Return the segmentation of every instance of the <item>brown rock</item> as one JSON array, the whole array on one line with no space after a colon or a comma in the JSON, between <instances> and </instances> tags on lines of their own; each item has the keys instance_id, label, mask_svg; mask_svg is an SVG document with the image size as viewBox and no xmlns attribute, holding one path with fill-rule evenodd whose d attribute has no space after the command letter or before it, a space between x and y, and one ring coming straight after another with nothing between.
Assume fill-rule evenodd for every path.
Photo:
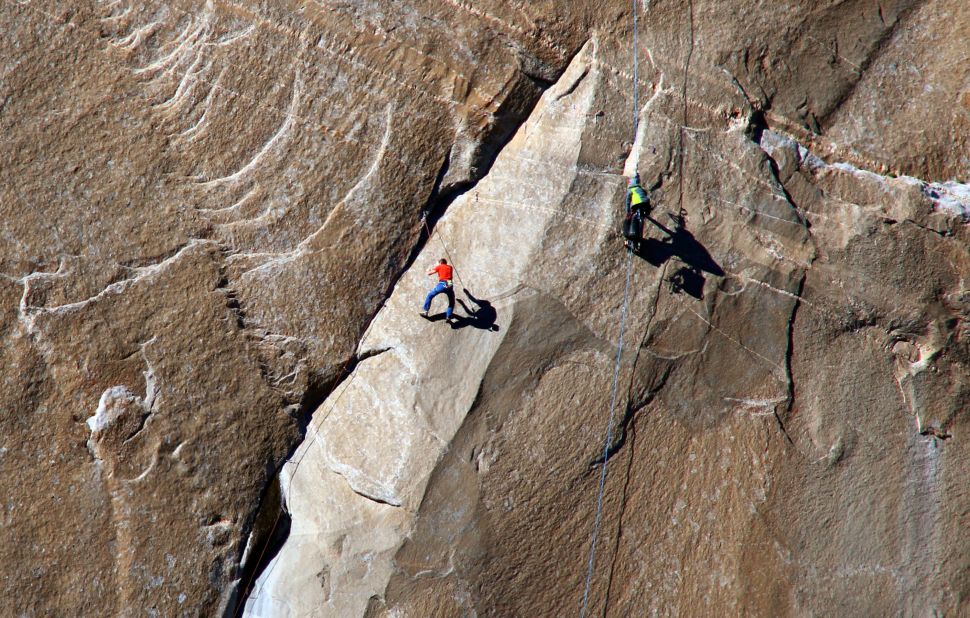
<instances>
[{"instance_id":1,"label":"brown rock","mask_svg":"<svg viewBox=\"0 0 970 618\"><path fill-rule=\"evenodd\" d=\"M583 599L604 446L610 457L588 600L590 615L964 615L968 611L966 445L970 355L968 312L970 190L966 154L966 10L959 0L764 4L699 0L639 3L639 109L634 110L630 4L597 2L217 3L34 0L0 8L0 302L3 510L0 516L0 609L9 615L230 615L255 579L246 609L251 615L555 615L576 613ZM415 316L427 287L422 271L444 253L459 269L459 320L453 329ZM618 236L625 177L639 170L655 204L643 251L628 264ZM620 317L628 290L612 437L605 441ZM429 210L430 240L419 218Z\"/></svg>"}]
</instances>

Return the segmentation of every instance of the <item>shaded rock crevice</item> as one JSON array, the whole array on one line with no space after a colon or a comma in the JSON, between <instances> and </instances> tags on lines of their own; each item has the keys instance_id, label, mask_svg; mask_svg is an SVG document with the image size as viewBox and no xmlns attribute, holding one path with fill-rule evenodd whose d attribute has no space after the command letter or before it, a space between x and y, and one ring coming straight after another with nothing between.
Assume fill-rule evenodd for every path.
<instances>
[{"instance_id":1,"label":"shaded rock crevice","mask_svg":"<svg viewBox=\"0 0 970 618\"><path fill-rule=\"evenodd\" d=\"M773 407L773 415L779 429L789 444L794 447L795 443L786 427L786 420L794 413L797 394L795 377L793 367L793 359L795 352L795 326L799 310L802 304L802 298L805 291L805 286L808 276L807 272L803 272L798 282L795 292L795 299L787 325L787 343L785 353L785 372L787 380L787 397L783 414L779 413L779 406Z\"/></svg>"},{"instance_id":2,"label":"shaded rock crevice","mask_svg":"<svg viewBox=\"0 0 970 618\"><path fill-rule=\"evenodd\" d=\"M335 467L331 466L329 470L345 481L348 487L357 495L376 504L388 506L396 508L402 508L401 501L376 495L372 492L365 491L352 482L345 474Z\"/></svg>"},{"instance_id":3,"label":"shaded rock crevice","mask_svg":"<svg viewBox=\"0 0 970 618\"><path fill-rule=\"evenodd\" d=\"M590 471L610 459L622 449L627 440L627 430L631 423L635 423L636 415L651 404L664 387L676 367L676 362L665 362L659 376L654 375L642 376L638 370L641 352L649 349L649 342L654 333L652 331L654 320L658 313L658 308L665 281L665 276L669 261L660 268L657 276L654 295L644 333L632 362L632 374L626 389L624 416L620 420L613 440L599 456L588 464ZM634 389L640 379L650 383L642 394L635 394Z\"/></svg>"},{"instance_id":4,"label":"shaded rock crevice","mask_svg":"<svg viewBox=\"0 0 970 618\"><path fill-rule=\"evenodd\" d=\"M617 424L614 438L611 444L595 459L587 464L590 472L616 456L626 444L630 427L635 426L637 414L647 408L666 385L670 375L674 370L674 364L668 364L659 378L656 385L650 389L640 398L635 402L627 402L623 416Z\"/></svg>"}]
</instances>

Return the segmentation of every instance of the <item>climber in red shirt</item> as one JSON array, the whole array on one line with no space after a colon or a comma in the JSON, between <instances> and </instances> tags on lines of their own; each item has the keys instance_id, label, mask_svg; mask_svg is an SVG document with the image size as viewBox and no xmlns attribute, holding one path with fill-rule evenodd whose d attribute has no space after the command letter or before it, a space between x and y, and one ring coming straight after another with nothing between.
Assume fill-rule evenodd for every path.
<instances>
[{"instance_id":1,"label":"climber in red shirt","mask_svg":"<svg viewBox=\"0 0 970 618\"><path fill-rule=\"evenodd\" d=\"M455 303L455 299L452 282L453 274L453 267L447 263L447 259L441 258L438 264L431 268L426 274L430 276L433 275L438 275L438 283L427 295L421 315L427 318L433 298L442 293L446 294L449 303L446 312L446 320L451 320Z\"/></svg>"}]
</instances>

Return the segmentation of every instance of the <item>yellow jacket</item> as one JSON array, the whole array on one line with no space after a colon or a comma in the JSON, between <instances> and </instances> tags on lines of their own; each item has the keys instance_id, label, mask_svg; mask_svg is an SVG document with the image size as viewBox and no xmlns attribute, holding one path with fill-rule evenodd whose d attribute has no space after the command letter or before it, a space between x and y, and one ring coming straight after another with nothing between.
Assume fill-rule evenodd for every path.
<instances>
[{"instance_id":1,"label":"yellow jacket","mask_svg":"<svg viewBox=\"0 0 970 618\"><path fill-rule=\"evenodd\" d=\"M648 198L643 188L637 184L629 187L627 202L629 208L636 208L644 204L648 203Z\"/></svg>"}]
</instances>

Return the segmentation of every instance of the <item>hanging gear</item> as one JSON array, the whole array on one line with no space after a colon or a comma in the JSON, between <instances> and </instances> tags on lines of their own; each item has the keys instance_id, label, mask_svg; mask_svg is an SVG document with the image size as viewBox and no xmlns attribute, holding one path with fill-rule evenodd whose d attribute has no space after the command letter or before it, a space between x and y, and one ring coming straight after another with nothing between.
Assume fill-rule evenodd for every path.
<instances>
[{"instance_id":1,"label":"hanging gear","mask_svg":"<svg viewBox=\"0 0 970 618\"><path fill-rule=\"evenodd\" d=\"M623 234L625 238L625 244L627 248L635 252L640 251L640 244L643 238L643 220L641 212L638 208L637 210L628 211L623 224Z\"/></svg>"}]
</instances>

